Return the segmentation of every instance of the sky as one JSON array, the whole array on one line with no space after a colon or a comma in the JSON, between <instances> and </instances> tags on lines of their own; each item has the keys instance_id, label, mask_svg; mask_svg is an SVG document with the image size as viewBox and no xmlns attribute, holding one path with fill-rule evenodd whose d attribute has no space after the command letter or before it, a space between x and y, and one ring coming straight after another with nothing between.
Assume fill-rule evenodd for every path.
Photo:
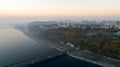
<instances>
[{"instance_id":1,"label":"sky","mask_svg":"<svg viewBox=\"0 0 120 67\"><path fill-rule=\"evenodd\" d=\"M120 16L120 0L0 0L0 16Z\"/></svg>"},{"instance_id":2,"label":"sky","mask_svg":"<svg viewBox=\"0 0 120 67\"><path fill-rule=\"evenodd\" d=\"M65 20L63 19L72 20L84 19L91 20L120 20L120 0L0 0L0 24L7 23L15 23L28 22L46 20Z\"/></svg>"}]
</instances>

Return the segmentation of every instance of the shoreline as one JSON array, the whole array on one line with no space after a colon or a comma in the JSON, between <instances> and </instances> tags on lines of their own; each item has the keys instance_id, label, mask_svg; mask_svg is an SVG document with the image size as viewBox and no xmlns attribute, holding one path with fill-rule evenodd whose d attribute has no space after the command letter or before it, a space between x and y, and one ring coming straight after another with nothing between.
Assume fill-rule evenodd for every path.
<instances>
[{"instance_id":1,"label":"shoreline","mask_svg":"<svg viewBox=\"0 0 120 67\"><path fill-rule=\"evenodd\" d=\"M104 67L120 67L120 64L119 63L120 63L120 61L119 60L113 59L112 58L104 57L104 56L101 57L101 59L105 59L106 61L108 61L108 62L106 62L102 60L97 61L97 60L92 60L92 59L90 59L91 57L92 56L92 58L95 58L95 56L89 55L89 53L87 53L82 50L81 50L83 53L86 53L82 56L81 55L79 55L80 54L80 52L77 52L75 49L73 52L69 52L68 49L66 48L66 45L58 45L58 43L51 43L51 42L40 39L39 40L35 38L33 35L34 33L33 33L28 30L27 27L24 28L27 30L27 32L26 31L22 31L27 34L26 35L36 40L37 42L42 43L44 45L48 47L50 47L56 49L62 52L64 52L65 51L68 55L77 59L79 59L84 61L89 62L94 64L96 64ZM109 61L114 62L114 63L111 63L109 64ZM83 56L87 56L88 55L88 58L87 57L83 57ZM118 65L116 65L114 63L118 63ZM100 59L100 58L97 58L97 59ZM31 35L30 33L32 33ZM48 44L50 44L48 45ZM66 51L67 51L67 52ZM75 52L76 51L76 52ZM77 52L77 53L76 52ZM90 57L89 57L90 56Z\"/></svg>"}]
</instances>

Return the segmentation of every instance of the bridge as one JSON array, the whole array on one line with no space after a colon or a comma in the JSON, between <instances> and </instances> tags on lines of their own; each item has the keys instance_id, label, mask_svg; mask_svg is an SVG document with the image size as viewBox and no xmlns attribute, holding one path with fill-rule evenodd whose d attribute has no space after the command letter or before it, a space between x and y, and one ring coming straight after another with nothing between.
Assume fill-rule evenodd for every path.
<instances>
[{"instance_id":1,"label":"bridge","mask_svg":"<svg viewBox=\"0 0 120 67\"><path fill-rule=\"evenodd\" d=\"M39 58L35 58L28 60L26 60L14 63L3 66L6 67L15 67L21 65L28 64L32 65L39 61L47 60L43 62L46 62L48 60L49 61L51 59L65 55L64 53L59 53L59 54L48 56Z\"/></svg>"}]
</instances>

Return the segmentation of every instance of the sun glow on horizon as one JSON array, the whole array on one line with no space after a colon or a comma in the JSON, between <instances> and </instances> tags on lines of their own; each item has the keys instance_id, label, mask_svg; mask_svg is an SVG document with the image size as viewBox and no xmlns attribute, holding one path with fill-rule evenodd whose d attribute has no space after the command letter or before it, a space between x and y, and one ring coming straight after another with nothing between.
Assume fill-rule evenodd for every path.
<instances>
[{"instance_id":1,"label":"sun glow on horizon","mask_svg":"<svg viewBox=\"0 0 120 67\"><path fill-rule=\"evenodd\" d=\"M0 0L0 16L120 16L120 0L23 0L25 1L21 0Z\"/></svg>"}]
</instances>

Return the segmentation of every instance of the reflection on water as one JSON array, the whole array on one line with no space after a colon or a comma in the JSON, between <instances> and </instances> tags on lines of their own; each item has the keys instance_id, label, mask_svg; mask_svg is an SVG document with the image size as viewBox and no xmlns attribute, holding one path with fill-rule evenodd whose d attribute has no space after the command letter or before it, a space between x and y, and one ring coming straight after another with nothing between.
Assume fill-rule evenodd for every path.
<instances>
[{"instance_id":1,"label":"reflection on water","mask_svg":"<svg viewBox=\"0 0 120 67\"><path fill-rule=\"evenodd\" d=\"M8 26L10 27L4 26L0 26L0 66L3 66L7 64L18 62L23 60L27 60L33 58L41 57L54 54L57 53L59 52L55 50L44 46L36 42L25 35L20 31L16 29L12 28L14 27Z\"/></svg>"}]
</instances>

